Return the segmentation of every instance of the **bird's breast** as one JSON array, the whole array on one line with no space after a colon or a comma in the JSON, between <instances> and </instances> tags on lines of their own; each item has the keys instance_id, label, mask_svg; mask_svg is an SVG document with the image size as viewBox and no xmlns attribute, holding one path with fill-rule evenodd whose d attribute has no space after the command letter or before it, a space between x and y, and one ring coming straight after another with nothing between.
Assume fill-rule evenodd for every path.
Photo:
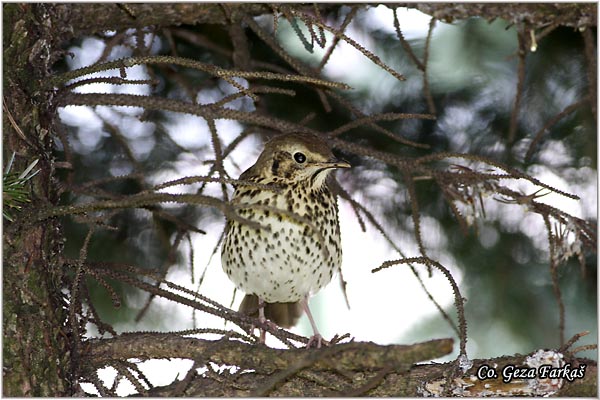
<instances>
[{"instance_id":1,"label":"bird's breast","mask_svg":"<svg viewBox=\"0 0 600 400\"><path fill-rule=\"evenodd\" d=\"M238 221L229 221L222 253L223 268L238 288L248 293L256 294L268 302L286 302L299 300L308 294L316 292L330 281L341 264L340 236L335 197L326 191L314 192L288 189L277 192L260 190L261 191L246 190L237 190L232 201L236 206L241 217L259 223L262 228L255 228Z\"/></svg>"}]
</instances>

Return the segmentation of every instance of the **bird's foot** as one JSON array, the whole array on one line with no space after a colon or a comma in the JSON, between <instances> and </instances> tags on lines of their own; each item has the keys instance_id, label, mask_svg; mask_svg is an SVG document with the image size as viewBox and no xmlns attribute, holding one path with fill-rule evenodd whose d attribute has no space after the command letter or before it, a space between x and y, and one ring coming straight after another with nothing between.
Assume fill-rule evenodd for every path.
<instances>
[{"instance_id":1,"label":"bird's foot","mask_svg":"<svg viewBox=\"0 0 600 400\"><path fill-rule=\"evenodd\" d=\"M336 334L334 336L331 340L327 341L318 333L310 337L308 342L306 346L307 349L314 345L314 347L319 348L323 346L327 346L326 347L335 345L346 339L350 338L350 334L348 333L342 335ZM355 338L351 338L348 342L353 342Z\"/></svg>"},{"instance_id":2,"label":"bird's foot","mask_svg":"<svg viewBox=\"0 0 600 400\"><path fill-rule=\"evenodd\" d=\"M330 343L324 339L323 338L319 333L317 333L309 338L309 341L307 342L306 349L309 349L314 346L314 347L318 349L322 347L323 345L328 347Z\"/></svg>"},{"instance_id":3,"label":"bird's foot","mask_svg":"<svg viewBox=\"0 0 600 400\"><path fill-rule=\"evenodd\" d=\"M255 329L259 329L260 333L259 339L259 343L264 344L265 344L266 338L266 334L268 329L275 330L279 328L278 325L273 322L269 320L266 319L262 321L260 319L257 325L252 324L251 328L251 332L254 332Z\"/></svg>"}]
</instances>

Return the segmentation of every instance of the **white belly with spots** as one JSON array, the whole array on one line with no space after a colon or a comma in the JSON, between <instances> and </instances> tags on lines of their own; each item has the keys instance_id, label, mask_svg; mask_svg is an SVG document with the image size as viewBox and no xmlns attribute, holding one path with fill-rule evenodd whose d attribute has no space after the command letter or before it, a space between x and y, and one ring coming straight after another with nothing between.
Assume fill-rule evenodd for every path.
<instances>
[{"instance_id":1,"label":"white belly with spots","mask_svg":"<svg viewBox=\"0 0 600 400\"><path fill-rule=\"evenodd\" d=\"M314 293L329 283L339 268L341 260L340 248L329 242L326 234L331 232L322 232L327 251L323 251L317 235L313 233L306 234L305 225L291 222L288 218L283 224L275 217L264 217L259 223L272 228L256 230L245 225L239 225L231 231L226 239L222 259L224 269L237 288L249 294L254 294L267 302L294 302Z\"/></svg>"}]
</instances>

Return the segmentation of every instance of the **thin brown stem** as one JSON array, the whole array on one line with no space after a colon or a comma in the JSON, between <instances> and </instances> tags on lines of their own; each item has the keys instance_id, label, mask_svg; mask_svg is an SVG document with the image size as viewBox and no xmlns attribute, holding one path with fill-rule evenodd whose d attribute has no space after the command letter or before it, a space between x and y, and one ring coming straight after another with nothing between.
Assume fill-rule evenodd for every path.
<instances>
[{"instance_id":1,"label":"thin brown stem","mask_svg":"<svg viewBox=\"0 0 600 400\"><path fill-rule=\"evenodd\" d=\"M515 139L518 126L518 121L519 113L521 110L521 104L525 79L525 65L527 49L526 48L526 40L524 30L520 29L518 32L518 55L517 78L517 84L510 122L508 135L507 139L509 143L513 143Z\"/></svg>"}]
</instances>

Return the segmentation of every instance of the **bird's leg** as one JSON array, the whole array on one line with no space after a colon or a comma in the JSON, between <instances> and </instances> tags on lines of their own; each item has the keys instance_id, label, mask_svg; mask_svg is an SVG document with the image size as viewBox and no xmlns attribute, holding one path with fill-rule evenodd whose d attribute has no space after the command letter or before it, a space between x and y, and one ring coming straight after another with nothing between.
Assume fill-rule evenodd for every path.
<instances>
[{"instance_id":1,"label":"bird's leg","mask_svg":"<svg viewBox=\"0 0 600 400\"><path fill-rule=\"evenodd\" d=\"M261 298L258 298L258 307L259 321L262 325L266 322L265 313L264 311L265 303ZM266 330L264 330L261 326L260 331L260 343L264 344L266 340Z\"/></svg>"},{"instance_id":2,"label":"bird's leg","mask_svg":"<svg viewBox=\"0 0 600 400\"><path fill-rule=\"evenodd\" d=\"M261 328L265 325L274 330L279 329L278 325L271 321L265 318L265 308L267 304L262 298L258 298L258 317L261 327L259 327L260 333L260 337L259 342L264 344L266 340L266 329Z\"/></svg>"},{"instance_id":3,"label":"bird's leg","mask_svg":"<svg viewBox=\"0 0 600 400\"><path fill-rule=\"evenodd\" d=\"M306 348L310 348L316 342L316 348L321 348L322 344L328 345L328 342L324 340L319 332L315 322L308 306L308 295L302 300L300 302L302 307L306 314L313 329L314 334L309 340L307 344Z\"/></svg>"}]
</instances>

